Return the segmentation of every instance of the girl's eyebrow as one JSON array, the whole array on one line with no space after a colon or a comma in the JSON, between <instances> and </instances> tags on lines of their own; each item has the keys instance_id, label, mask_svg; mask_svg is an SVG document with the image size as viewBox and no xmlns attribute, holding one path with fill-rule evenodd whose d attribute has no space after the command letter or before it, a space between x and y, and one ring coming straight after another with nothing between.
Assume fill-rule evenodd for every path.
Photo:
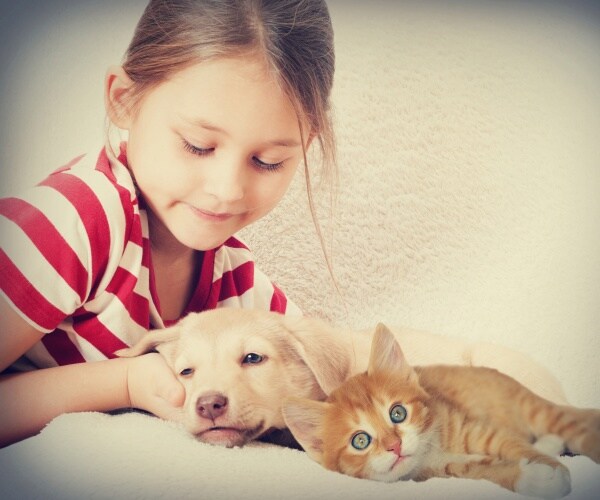
<instances>
[{"instance_id":1,"label":"girl's eyebrow","mask_svg":"<svg viewBox=\"0 0 600 500\"><path fill-rule=\"evenodd\" d=\"M203 119L196 119L198 120L191 119L181 116L182 119L192 126L202 128L210 131L219 133L228 136L230 135L226 130ZM277 139L269 141L266 141L266 144L273 146L286 147L298 147L302 144L298 140L289 138L291 139Z\"/></svg>"}]
</instances>

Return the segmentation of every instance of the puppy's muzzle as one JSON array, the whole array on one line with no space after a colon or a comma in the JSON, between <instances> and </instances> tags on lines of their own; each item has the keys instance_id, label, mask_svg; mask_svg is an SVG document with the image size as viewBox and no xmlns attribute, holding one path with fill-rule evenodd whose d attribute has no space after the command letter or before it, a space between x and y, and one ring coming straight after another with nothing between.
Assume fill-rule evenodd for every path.
<instances>
[{"instance_id":1,"label":"puppy's muzzle","mask_svg":"<svg viewBox=\"0 0 600 500\"><path fill-rule=\"evenodd\" d=\"M220 392L209 392L201 395L196 402L196 413L202 418L214 421L214 420L227 412L228 406L228 398Z\"/></svg>"}]
</instances>

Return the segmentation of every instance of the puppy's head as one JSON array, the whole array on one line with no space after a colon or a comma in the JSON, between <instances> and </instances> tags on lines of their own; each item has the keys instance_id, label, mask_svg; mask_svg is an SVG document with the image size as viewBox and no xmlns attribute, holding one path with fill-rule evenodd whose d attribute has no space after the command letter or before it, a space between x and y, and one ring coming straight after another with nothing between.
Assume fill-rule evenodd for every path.
<instances>
[{"instance_id":1,"label":"puppy's head","mask_svg":"<svg viewBox=\"0 0 600 500\"><path fill-rule=\"evenodd\" d=\"M288 318L276 313L254 310L223 308L189 315L173 327L149 332L136 346L117 352L121 356L135 356L154 350L162 354L185 388L184 423L187 429L201 441L228 446L241 446L275 428L285 428L281 410L281 401L290 395L320 400L349 376L351 348L347 338L343 333L319 321L305 318Z\"/></svg>"}]
</instances>

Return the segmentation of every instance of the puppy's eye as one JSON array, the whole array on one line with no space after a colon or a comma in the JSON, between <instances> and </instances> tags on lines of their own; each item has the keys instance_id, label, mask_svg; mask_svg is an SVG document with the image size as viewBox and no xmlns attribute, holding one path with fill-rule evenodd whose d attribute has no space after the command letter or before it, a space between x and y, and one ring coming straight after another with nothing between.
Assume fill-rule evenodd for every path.
<instances>
[{"instance_id":1,"label":"puppy's eye","mask_svg":"<svg viewBox=\"0 0 600 500\"><path fill-rule=\"evenodd\" d=\"M263 362L264 358L260 355L255 353L248 353L244 358L242 362L242 364L258 364L262 362Z\"/></svg>"},{"instance_id":2,"label":"puppy's eye","mask_svg":"<svg viewBox=\"0 0 600 500\"><path fill-rule=\"evenodd\" d=\"M192 368L185 368L179 372L179 375L185 377L192 375L194 371Z\"/></svg>"}]
</instances>

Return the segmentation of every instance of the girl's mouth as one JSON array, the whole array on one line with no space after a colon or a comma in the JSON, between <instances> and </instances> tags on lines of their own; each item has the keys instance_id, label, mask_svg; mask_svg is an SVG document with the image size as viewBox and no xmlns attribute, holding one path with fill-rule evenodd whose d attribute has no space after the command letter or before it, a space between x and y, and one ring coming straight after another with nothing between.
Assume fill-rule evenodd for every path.
<instances>
[{"instance_id":1,"label":"girl's mouth","mask_svg":"<svg viewBox=\"0 0 600 500\"><path fill-rule=\"evenodd\" d=\"M223 222L228 220L235 216L234 214L228 213L222 212L224 213L216 213L209 210L200 209L196 207L190 206L192 210L199 218L212 222Z\"/></svg>"}]
</instances>

